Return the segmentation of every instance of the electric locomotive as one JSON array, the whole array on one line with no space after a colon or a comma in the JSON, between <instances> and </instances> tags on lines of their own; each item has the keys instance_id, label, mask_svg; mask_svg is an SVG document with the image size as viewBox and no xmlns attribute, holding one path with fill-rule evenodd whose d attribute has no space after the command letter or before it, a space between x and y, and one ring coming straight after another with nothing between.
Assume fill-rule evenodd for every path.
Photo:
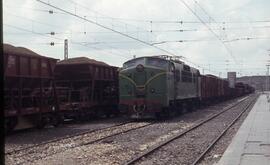
<instances>
[{"instance_id":1,"label":"electric locomotive","mask_svg":"<svg viewBox=\"0 0 270 165\"><path fill-rule=\"evenodd\" d=\"M123 66L119 72L119 105L120 111L127 114L132 118L149 118L174 115L184 109L190 108L195 105L198 105L200 96L200 71L189 66L177 58L164 55L159 56L151 56L135 58L124 63Z\"/></svg>"}]
</instances>

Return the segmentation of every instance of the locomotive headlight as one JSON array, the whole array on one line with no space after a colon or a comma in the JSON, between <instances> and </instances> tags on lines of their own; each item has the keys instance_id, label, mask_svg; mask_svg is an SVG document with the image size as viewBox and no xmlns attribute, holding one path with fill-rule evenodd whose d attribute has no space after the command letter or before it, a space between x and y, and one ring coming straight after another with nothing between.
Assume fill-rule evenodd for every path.
<instances>
[{"instance_id":1,"label":"locomotive headlight","mask_svg":"<svg viewBox=\"0 0 270 165\"><path fill-rule=\"evenodd\" d=\"M151 88L151 93L155 93L155 89L153 88Z\"/></svg>"}]
</instances>

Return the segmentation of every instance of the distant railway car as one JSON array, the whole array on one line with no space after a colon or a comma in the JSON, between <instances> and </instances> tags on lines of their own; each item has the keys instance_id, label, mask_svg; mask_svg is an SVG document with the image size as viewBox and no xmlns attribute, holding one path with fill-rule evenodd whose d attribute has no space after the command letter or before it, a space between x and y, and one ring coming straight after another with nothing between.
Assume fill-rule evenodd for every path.
<instances>
[{"instance_id":1,"label":"distant railway car","mask_svg":"<svg viewBox=\"0 0 270 165\"><path fill-rule=\"evenodd\" d=\"M53 72L57 59L42 56L26 48L20 47L15 47L11 45L7 44L3 44L4 68L4 102L5 126L6 130L13 130L16 126L16 129L30 127L34 125L42 127L49 123L56 125L58 124L58 109L57 98L54 86L53 76Z\"/></svg>"},{"instance_id":2,"label":"distant railway car","mask_svg":"<svg viewBox=\"0 0 270 165\"><path fill-rule=\"evenodd\" d=\"M56 66L54 71L57 89L59 97L60 112L64 115L65 118L86 119L90 116L100 116L105 115L109 116L112 114L117 114L118 112L117 106L118 102L118 73L117 68L109 65L105 63L84 57L80 57L76 58L72 58L65 60L59 61Z\"/></svg>"},{"instance_id":3,"label":"distant railway car","mask_svg":"<svg viewBox=\"0 0 270 165\"><path fill-rule=\"evenodd\" d=\"M180 110L189 106L197 105L199 103L200 91L199 79L200 75L199 70L193 68L178 60L168 56L154 56L150 57L141 57L130 60L124 63L123 67L119 73L119 99L120 97L119 105L120 109L128 114L131 118L145 118L173 114L178 113Z\"/></svg>"},{"instance_id":4,"label":"distant railway car","mask_svg":"<svg viewBox=\"0 0 270 165\"><path fill-rule=\"evenodd\" d=\"M204 103L209 103L213 101L215 101L220 97L222 92L221 85L219 81L219 78L213 75L201 75L201 101Z\"/></svg>"},{"instance_id":5,"label":"distant railway car","mask_svg":"<svg viewBox=\"0 0 270 165\"><path fill-rule=\"evenodd\" d=\"M236 92L235 96L238 97L243 96L245 93L245 89L246 87L244 83L240 82L239 82L235 84L235 92Z\"/></svg>"},{"instance_id":6,"label":"distant railway car","mask_svg":"<svg viewBox=\"0 0 270 165\"><path fill-rule=\"evenodd\" d=\"M253 87L248 84L244 84L245 88L244 89L244 94L247 94L254 93L254 91L255 91Z\"/></svg>"},{"instance_id":7,"label":"distant railway car","mask_svg":"<svg viewBox=\"0 0 270 165\"><path fill-rule=\"evenodd\" d=\"M222 83L223 85L224 97L223 95L224 99L229 99L231 96L231 90L229 86L229 82L228 81L223 79L222 81L224 82Z\"/></svg>"}]
</instances>

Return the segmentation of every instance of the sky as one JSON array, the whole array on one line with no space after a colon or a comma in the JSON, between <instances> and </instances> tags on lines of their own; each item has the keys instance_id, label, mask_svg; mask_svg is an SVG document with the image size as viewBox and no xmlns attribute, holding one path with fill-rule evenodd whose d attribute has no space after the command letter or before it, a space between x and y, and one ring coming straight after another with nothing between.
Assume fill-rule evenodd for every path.
<instances>
[{"instance_id":1,"label":"sky","mask_svg":"<svg viewBox=\"0 0 270 165\"><path fill-rule=\"evenodd\" d=\"M124 62L135 57L158 55L180 56L182 61L198 69L204 74L212 74L217 76L226 77L226 72L233 71L237 72L237 76L265 75L267 70L266 66L270 61L270 0L264 0L151 0L62 0L3 0L3 36L4 42L16 46L23 46L40 54L62 60L64 56L64 39L68 39L68 54L69 58L82 56L101 61L114 66L121 67ZM54 43L53 47L50 43Z\"/></svg>"}]
</instances>

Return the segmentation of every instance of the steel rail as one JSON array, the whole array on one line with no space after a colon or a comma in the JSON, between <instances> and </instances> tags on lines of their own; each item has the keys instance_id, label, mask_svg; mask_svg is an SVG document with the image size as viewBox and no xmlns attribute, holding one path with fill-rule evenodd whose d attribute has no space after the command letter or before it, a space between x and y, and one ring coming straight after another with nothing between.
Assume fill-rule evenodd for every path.
<instances>
[{"instance_id":1,"label":"steel rail","mask_svg":"<svg viewBox=\"0 0 270 165\"><path fill-rule=\"evenodd\" d=\"M99 128L93 130L89 130L77 133L71 134L73 135L68 135L63 137L57 138L55 138L51 140L45 141L40 143L25 147L19 149L6 152L5 151L5 155L9 155L22 151L32 148L37 147L43 145L44 145L55 142L70 138L72 138L78 136L84 135L89 133L98 132L96 131L101 131L112 128L117 127L131 123L132 123L132 121L129 121L125 122L111 126L100 128Z\"/></svg>"},{"instance_id":2,"label":"steel rail","mask_svg":"<svg viewBox=\"0 0 270 165\"><path fill-rule=\"evenodd\" d=\"M192 165L196 165L197 164L204 158L205 154L209 152L219 140L235 123L251 106L252 105L254 105L258 97L257 97L251 101L238 116L224 129L218 137L214 139L210 145L206 148L202 154L198 157L197 158L192 164Z\"/></svg>"},{"instance_id":3,"label":"steel rail","mask_svg":"<svg viewBox=\"0 0 270 165\"><path fill-rule=\"evenodd\" d=\"M154 146L148 150L140 154L134 158L130 160L129 161L124 163L124 165L129 165L133 164L138 161L142 158L147 156L152 153L158 149L175 140L181 137L197 128L211 120L212 120L218 116L235 107L246 101L249 97L247 97L229 107L216 114L213 115L207 119L206 119L199 123L186 130L185 131L175 135L176 136L171 137L166 140L155 146Z\"/></svg>"},{"instance_id":4,"label":"steel rail","mask_svg":"<svg viewBox=\"0 0 270 165\"><path fill-rule=\"evenodd\" d=\"M99 142L105 139L115 136L125 133L135 130L143 128L154 124L156 122L152 122L152 123L145 124L145 125L133 128L123 131L121 131L117 133L111 134L111 135L96 139L97 140L91 140L87 142L80 144L78 144L74 146L67 148L70 149L86 145L88 145ZM61 151L51 153L46 155L45 157L31 158L31 160L25 160L28 162L32 162L42 159L46 157L48 157L55 154L60 153L65 151L61 150ZM25 163L25 162L26 161L22 162Z\"/></svg>"}]
</instances>

